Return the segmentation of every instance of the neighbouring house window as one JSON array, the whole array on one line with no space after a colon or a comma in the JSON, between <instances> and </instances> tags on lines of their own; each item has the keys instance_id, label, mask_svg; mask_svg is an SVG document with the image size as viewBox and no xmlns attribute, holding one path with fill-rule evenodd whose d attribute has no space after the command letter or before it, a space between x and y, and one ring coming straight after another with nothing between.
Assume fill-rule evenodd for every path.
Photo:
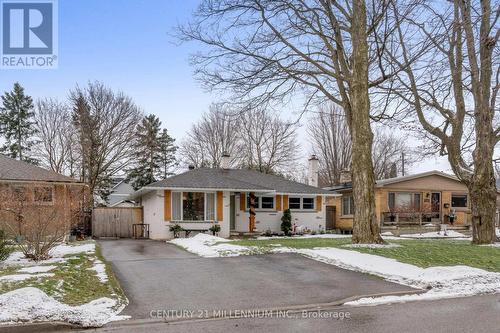
<instances>
[{"instance_id":1,"label":"neighbouring house window","mask_svg":"<svg viewBox=\"0 0 500 333\"><path fill-rule=\"evenodd\" d=\"M299 209L301 208L300 197L289 197L289 209Z\"/></svg>"},{"instance_id":2,"label":"neighbouring house window","mask_svg":"<svg viewBox=\"0 0 500 333\"><path fill-rule=\"evenodd\" d=\"M405 192L389 192L388 195L388 204L391 211L400 210L404 210L421 211L421 193Z\"/></svg>"},{"instance_id":3,"label":"neighbouring house window","mask_svg":"<svg viewBox=\"0 0 500 333\"><path fill-rule=\"evenodd\" d=\"M27 190L23 187L17 187L17 186L12 188L13 200L18 201L27 201L28 199L26 191Z\"/></svg>"},{"instance_id":4,"label":"neighbouring house window","mask_svg":"<svg viewBox=\"0 0 500 333\"><path fill-rule=\"evenodd\" d=\"M216 197L215 193L209 192L210 193L198 192L172 192L172 221L214 221L216 212Z\"/></svg>"},{"instance_id":5,"label":"neighbouring house window","mask_svg":"<svg viewBox=\"0 0 500 333\"><path fill-rule=\"evenodd\" d=\"M274 200L275 200L274 196L255 196L254 208L257 209L274 209L274 204L275 206ZM250 197L251 196L247 195L247 210L249 210L250 206Z\"/></svg>"},{"instance_id":6,"label":"neighbouring house window","mask_svg":"<svg viewBox=\"0 0 500 333\"><path fill-rule=\"evenodd\" d=\"M451 206L455 208L467 208L467 195L465 194L452 194L451 201Z\"/></svg>"},{"instance_id":7,"label":"neighbouring house window","mask_svg":"<svg viewBox=\"0 0 500 333\"><path fill-rule=\"evenodd\" d=\"M343 196L342 199L342 215L354 215L354 201L352 196Z\"/></svg>"},{"instance_id":8,"label":"neighbouring house window","mask_svg":"<svg viewBox=\"0 0 500 333\"><path fill-rule=\"evenodd\" d=\"M301 210L299 209L306 210L313 210L315 207L315 202L314 197L289 197L289 207L290 209L294 209Z\"/></svg>"},{"instance_id":9,"label":"neighbouring house window","mask_svg":"<svg viewBox=\"0 0 500 333\"><path fill-rule=\"evenodd\" d=\"M49 204L53 202L53 188L51 187L35 187L34 190L34 202L44 204Z\"/></svg>"}]
</instances>

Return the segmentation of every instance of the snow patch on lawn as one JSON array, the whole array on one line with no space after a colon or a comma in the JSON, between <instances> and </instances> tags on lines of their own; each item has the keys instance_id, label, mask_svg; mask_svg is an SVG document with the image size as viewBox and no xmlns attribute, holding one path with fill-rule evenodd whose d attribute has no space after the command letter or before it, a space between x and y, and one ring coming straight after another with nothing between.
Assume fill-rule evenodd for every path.
<instances>
[{"instance_id":1,"label":"snow patch on lawn","mask_svg":"<svg viewBox=\"0 0 500 333\"><path fill-rule=\"evenodd\" d=\"M49 296L39 289L31 287L19 289L0 295L0 322L5 323L28 322L51 321L62 321L81 325L85 327L98 327L103 325L108 322L113 321L127 319L129 316L119 316L120 309L113 309L116 305L116 301L109 298L100 298L80 306L71 306L61 303Z\"/></svg>"},{"instance_id":2,"label":"snow patch on lawn","mask_svg":"<svg viewBox=\"0 0 500 333\"><path fill-rule=\"evenodd\" d=\"M434 238L469 238L469 237L461 233L457 232L453 230L449 230L448 232L447 230L447 235L445 236L443 231L439 232L432 232L412 234L401 235L400 238L424 239L427 238L433 239Z\"/></svg>"},{"instance_id":3,"label":"snow patch on lawn","mask_svg":"<svg viewBox=\"0 0 500 333\"><path fill-rule=\"evenodd\" d=\"M397 244L390 243L388 244L347 244L342 246L342 247L351 248L370 248L374 249L381 248L394 248L401 247L401 245Z\"/></svg>"},{"instance_id":4,"label":"snow patch on lawn","mask_svg":"<svg viewBox=\"0 0 500 333\"><path fill-rule=\"evenodd\" d=\"M95 253L95 243L84 243L86 244L72 245L60 244L53 248L49 253L51 257L49 259L36 262L32 260L26 258L22 252L18 251L13 252L9 256L0 266L1 267L13 266L17 265L24 266L35 266L47 264L51 264L64 262L69 258L64 258L65 255L75 254L82 253Z\"/></svg>"},{"instance_id":5,"label":"snow patch on lawn","mask_svg":"<svg viewBox=\"0 0 500 333\"><path fill-rule=\"evenodd\" d=\"M313 235L307 234L309 235L303 235L297 236L299 235L291 236L260 236L255 239L259 240L280 239L298 239L317 238L324 238L328 239L335 238L350 238L351 236L352 235L338 234L319 234Z\"/></svg>"},{"instance_id":6,"label":"snow patch on lawn","mask_svg":"<svg viewBox=\"0 0 500 333\"><path fill-rule=\"evenodd\" d=\"M0 276L0 282L18 282L34 278L40 278L51 277L55 275L56 274L50 273L42 273L38 274L14 274L10 275Z\"/></svg>"},{"instance_id":7,"label":"snow patch on lawn","mask_svg":"<svg viewBox=\"0 0 500 333\"><path fill-rule=\"evenodd\" d=\"M96 272L96 275L100 281L100 282L105 283L108 281L108 276L106 272L106 268L104 263L98 259L94 259L94 264L92 268L89 268L89 270L92 270Z\"/></svg>"},{"instance_id":8,"label":"snow patch on lawn","mask_svg":"<svg viewBox=\"0 0 500 333\"><path fill-rule=\"evenodd\" d=\"M425 293L417 295L410 295L372 298L365 298L345 304L350 305L368 305L383 304L395 302L405 302L411 300L429 300L433 299L458 297L500 292L500 273L489 272L484 270L467 266L454 266L421 268L413 265L399 262L394 259L352 251L334 248L318 248L314 249L300 249L296 251L313 259L351 270L377 275L387 280L420 289L429 290Z\"/></svg>"},{"instance_id":9,"label":"snow patch on lawn","mask_svg":"<svg viewBox=\"0 0 500 333\"><path fill-rule=\"evenodd\" d=\"M231 242L226 239L206 234L200 233L190 238L177 238L166 242L174 244L183 248L190 252L191 252L203 257L237 256L249 250L250 247L228 244ZM215 244L223 241L224 243L215 245Z\"/></svg>"},{"instance_id":10,"label":"snow patch on lawn","mask_svg":"<svg viewBox=\"0 0 500 333\"><path fill-rule=\"evenodd\" d=\"M304 255L312 259L337 266L346 269L379 276L389 281L428 291L422 294L371 298L364 298L356 301L345 303L349 305L370 305L417 300L430 300L434 299L458 297L500 292L500 273L490 272L480 269L467 266L453 266L422 268L409 264L403 263L393 259L346 249L333 248L329 247L325 248L302 249L274 246L269 248L272 253L296 253ZM230 244L229 240L204 234L199 234L191 238L176 239L169 242L180 246L189 251L204 257L210 257L235 256L252 253L257 247L242 246ZM400 246L397 243L387 245L347 245L352 248L361 247L383 248ZM220 242L226 243L214 245Z\"/></svg>"},{"instance_id":11,"label":"snow patch on lawn","mask_svg":"<svg viewBox=\"0 0 500 333\"><path fill-rule=\"evenodd\" d=\"M23 273L45 273L57 268L57 266L51 265L47 265L45 266L34 266L21 268L18 272Z\"/></svg>"}]
</instances>

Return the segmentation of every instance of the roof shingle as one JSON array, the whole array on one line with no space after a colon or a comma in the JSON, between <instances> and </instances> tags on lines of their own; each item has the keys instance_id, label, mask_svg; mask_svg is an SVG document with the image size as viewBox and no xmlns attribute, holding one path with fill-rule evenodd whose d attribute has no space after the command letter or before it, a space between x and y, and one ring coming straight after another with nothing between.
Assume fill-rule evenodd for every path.
<instances>
[{"instance_id":1,"label":"roof shingle","mask_svg":"<svg viewBox=\"0 0 500 333\"><path fill-rule=\"evenodd\" d=\"M0 154L0 181L32 181L55 182L65 182L78 183L78 180L36 166L28 163L10 158Z\"/></svg>"},{"instance_id":2,"label":"roof shingle","mask_svg":"<svg viewBox=\"0 0 500 333\"><path fill-rule=\"evenodd\" d=\"M315 187L289 180L279 176L266 174L252 170L240 169L201 168L192 170L186 172L146 186L144 189L151 188L184 188L207 189L248 190L252 190L264 192L269 191L274 191L278 193L317 194L331 194L331 192Z\"/></svg>"}]
</instances>

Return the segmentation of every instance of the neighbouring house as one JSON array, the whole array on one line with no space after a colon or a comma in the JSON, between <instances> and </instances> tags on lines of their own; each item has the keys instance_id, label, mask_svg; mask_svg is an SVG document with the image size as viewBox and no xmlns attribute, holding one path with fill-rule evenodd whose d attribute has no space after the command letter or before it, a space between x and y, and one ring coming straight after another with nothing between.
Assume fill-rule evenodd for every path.
<instances>
[{"instance_id":1,"label":"neighbouring house","mask_svg":"<svg viewBox=\"0 0 500 333\"><path fill-rule=\"evenodd\" d=\"M120 177L113 179L113 183L108 196L107 200L106 205L110 207L131 207L135 206L135 202L126 199L135 192L134 187L128 183L124 177Z\"/></svg>"},{"instance_id":2,"label":"neighbouring house","mask_svg":"<svg viewBox=\"0 0 500 333\"><path fill-rule=\"evenodd\" d=\"M71 225L82 224L82 228L89 228L91 220L85 221L84 203L88 196L88 187L77 180L22 161L12 159L0 154L0 228L7 232L11 229L15 229L16 217L22 214L27 220L36 218L35 214L39 214L41 207L52 208Z\"/></svg>"},{"instance_id":3,"label":"neighbouring house","mask_svg":"<svg viewBox=\"0 0 500 333\"><path fill-rule=\"evenodd\" d=\"M471 226L471 216L469 198L467 187L452 175L438 171L430 171L422 173L376 181L375 194L376 216L382 226L386 226L402 224L427 224L431 223L436 225L444 223L448 223L459 226ZM353 224L354 203L352 195L352 185L348 171L341 176L341 184L332 187L324 188L342 195L328 199L328 205L335 206L335 229L346 230L352 230Z\"/></svg>"},{"instance_id":4,"label":"neighbouring house","mask_svg":"<svg viewBox=\"0 0 500 333\"><path fill-rule=\"evenodd\" d=\"M185 230L206 231L214 224L219 224L221 228L219 235L223 237L229 237L231 233L263 232L269 230L276 232L281 231L281 218L285 209L291 209L292 224L317 231L332 227L327 225L326 198L339 195L317 187L317 160L314 156L310 160L310 171L313 175L309 178L309 185L291 181L279 176L266 174L251 170L227 168L229 156L225 155L221 168L191 168L186 172L146 186L134 193L130 199L137 200L143 208L144 223L149 225L150 239L169 239L174 236L169 227L178 224ZM252 198L254 203L251 208Z\"/></svg>"}]
</instances>

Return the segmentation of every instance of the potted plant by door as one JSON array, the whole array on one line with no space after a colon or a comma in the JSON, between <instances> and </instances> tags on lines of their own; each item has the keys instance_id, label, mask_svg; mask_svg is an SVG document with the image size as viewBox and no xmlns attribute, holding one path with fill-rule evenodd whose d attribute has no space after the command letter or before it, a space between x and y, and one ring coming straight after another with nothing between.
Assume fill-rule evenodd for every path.
<instances>
[{"instance_id":1,"label":"potted plant by door","mask_svg":"<svg viewBox=\"0 0 500 333\"><path fill-rule=\"evenodd\" d=\"M169 230L174 233L174 238L179 238L180 234L183 230L183 229L179 224L175 224L171 226L170 226Z\"/></svg>"},{"instance_id":2,"label":"potted plant by door","mask_svg":"<svg viewBox=\"0 0 500 333\"><path fill-rule=\"evenodd\" d=\"M221 228L219 224L214 224L208 229L212 232L213 236L215 236L220 232Z\"/></svg>"}]
</instances>

